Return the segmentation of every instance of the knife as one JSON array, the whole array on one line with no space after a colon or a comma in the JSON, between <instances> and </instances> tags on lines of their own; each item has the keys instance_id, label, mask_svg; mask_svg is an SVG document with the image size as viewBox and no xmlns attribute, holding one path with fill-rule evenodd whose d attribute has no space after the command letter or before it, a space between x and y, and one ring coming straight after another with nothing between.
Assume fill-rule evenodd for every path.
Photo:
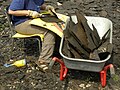
<instances>
[{"instance_id":1,"label":"knife","mask_svg":"<svg viewBox=\"0 0 120 90\"><path fill-rule=\"evenodd\" d=\"M58 19L59 19L55 11L51 10L50 10L54 16Z\"/></svg>"}]
</instances>

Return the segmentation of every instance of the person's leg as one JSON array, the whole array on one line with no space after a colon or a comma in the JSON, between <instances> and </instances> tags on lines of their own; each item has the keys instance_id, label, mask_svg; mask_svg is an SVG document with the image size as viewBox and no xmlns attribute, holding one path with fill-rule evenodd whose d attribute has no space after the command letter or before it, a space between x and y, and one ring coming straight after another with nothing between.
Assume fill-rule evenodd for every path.
<instances>
[{"instance_id":1,"label":"person's leg","mask_svg":"<svg viewBox=\"0 0 120 90\"><path fill-rule=\"evenodd\" d=\"M49 64L52 57L55 45L55 34L52 32L47 30L47 29L32 25L29 24L30 20L27 21L21 24L16 26L15 28L18 33L25 34L46 34L44 36L44 40L42 42L42 50L40 54L39 59L40 60L34 62L40 67L40 71L41 69L44 73L47 69L48 71L48 62Z\"/></svg>"},{"instance_id":2,"label":"person's leg","mask_svg":"<svg viewBox=\"0 0 120 90\"><path fill-rule=\"evenodd\" d=\"M52 57L55 45L55 34L52 32L50 31L45 35L44 40L42 43L42 51L39 57L39 59L40 60L36 61L36 63L40 68L40 70L43 70L41 71L46 72L48 69L48 65L52 59Z\"/></svg>"},{"instance_id":3,"label":"person's leg","mask_svg":"<svg viewBox=\"0 0 120 90\"><path fill-rule=\"evenodd\" d=\"M28 20L24 22L16 26L15 25L15 29L18 33L25 34L43 34L47 31L49 30L46 29L38 26L32 25L31 25L28 23L32 20Z\"/></svg>"},{"instance_id":4,"label":"person's leg","mask_svg":"<svg viewBox=\"0 0 120 90\"><path fill-rule=\"evenodd\" d=\"M49 31L47 31L49 32L45 35L44 40L42 43L42 51L39 58L39 61L44 61L48 63L49 63L52 57L54 49L55 43L55 34L53 32Z\"/></svg>"},{"instance_id":5,"label":"person's leg","mask_svg":"<svg viewBox=\"0 0 120 90\"><path fill-rule=\"evenodd\" d=\"M39 26L30 25L29 22L32 20L29 20L25 22L16 26L15 29L18 33L25 34L42 34L46 33L44 37L44 41L42 43L42 50L40 54L39 61L44 61L49 63L51 58L52 58L53 50L54 52L55 38L55 34L52 32L47 30L47 29L39 27Z\"/></svg>"}]
</instances>

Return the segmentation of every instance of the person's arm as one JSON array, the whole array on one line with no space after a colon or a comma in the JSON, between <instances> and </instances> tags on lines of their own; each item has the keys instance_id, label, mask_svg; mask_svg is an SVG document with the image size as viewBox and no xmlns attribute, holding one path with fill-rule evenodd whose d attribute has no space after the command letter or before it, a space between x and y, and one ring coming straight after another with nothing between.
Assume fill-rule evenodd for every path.
<instances>
[{"instance_id":1,"label":"person's arm","mask_svg":"<svg viewBox=\"0 0 120 90\"><path fill-rule=\"evenodd\" d=\"M29 16L33 18L41 17L40 16L40 15L37 11L27 10L18 10L14 11L9 9L8 12L10 14L16 16Z\"/></svg>"},{"instance_id":2,"label":"person's arm","mask_svg":"<svg viewBox=\"0 0 120 90\"><path fill-rule=\"evenodd\" d=\"M8 11L8 15L9 14L16 16L29 16L30 11L28 10L18 10L14 11L9 9Z\"/></svg>"}]
</instances>

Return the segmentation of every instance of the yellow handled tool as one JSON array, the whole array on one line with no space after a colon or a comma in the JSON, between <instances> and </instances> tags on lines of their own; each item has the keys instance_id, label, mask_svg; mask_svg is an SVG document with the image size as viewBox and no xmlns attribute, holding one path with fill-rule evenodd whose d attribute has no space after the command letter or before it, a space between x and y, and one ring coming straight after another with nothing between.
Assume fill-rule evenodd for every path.
<instances>
[{"instance_id":1,"label":"yellow handled tool","mask_svg":"<svg viewBox=\"0 0 120 90\"><path fill-rule=\"evenodd\" d=\"M20 60L15 61L13 64L4 64L5 68L6 67L14 66L21 67L26 65L26 60L24 59Z\"/></svg>"}]
</instances>

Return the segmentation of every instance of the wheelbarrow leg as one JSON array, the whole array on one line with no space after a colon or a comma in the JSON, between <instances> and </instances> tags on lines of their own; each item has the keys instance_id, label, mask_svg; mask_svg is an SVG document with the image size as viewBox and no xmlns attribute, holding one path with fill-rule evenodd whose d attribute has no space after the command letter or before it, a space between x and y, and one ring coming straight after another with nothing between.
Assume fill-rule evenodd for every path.
<instances>
[{"instance_id":1,"label":"wheelbarrow leg","mask_svg":"<svg viewBox=\"0 0 120 90\"><path fill-rule=\"evenodd\" d=\"M105 66L103 70L101 71L100 72L100 76L102 88L103 87L107 86L106 85L106 78L107 70L110 69L110 74L115 74L114 68L112 64L108 64L110 65Z\"/></svg>"},{"instance_id":2,"label":"wheelbarrow leg","mask_svg":"<svg viewBox=\"0 0 120 90\"><path fill-rule=\"evenodd\" d=\"M68 68L63 64L65 63L56 57L55 57L51 60L58 61L56 62L60 63L60 80L64 80L65 76L66 77L68 70Z\"/></svg>"}]
</instances>

